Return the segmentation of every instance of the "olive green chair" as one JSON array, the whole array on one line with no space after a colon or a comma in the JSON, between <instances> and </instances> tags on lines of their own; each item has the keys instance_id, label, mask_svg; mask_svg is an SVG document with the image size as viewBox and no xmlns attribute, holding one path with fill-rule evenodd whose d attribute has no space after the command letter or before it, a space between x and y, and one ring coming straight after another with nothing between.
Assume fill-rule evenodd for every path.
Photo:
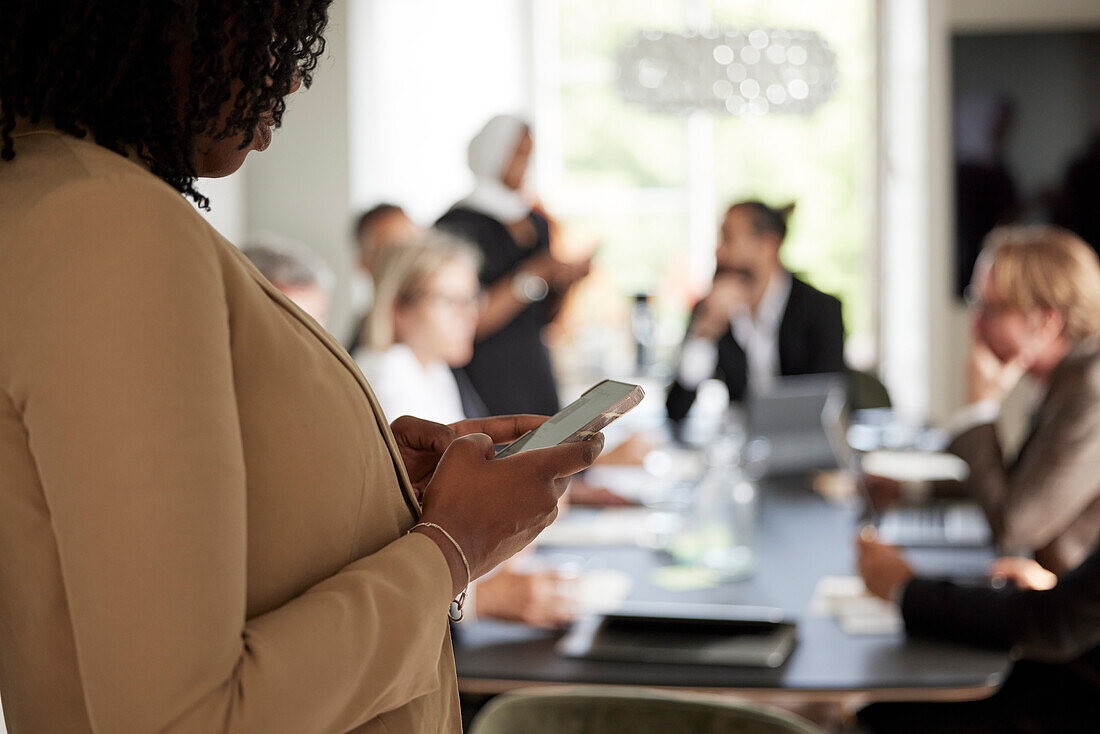
<instances>
[{"instance_id":1,"label":"olive green chair","mask_svg":"<svg viewBox=\"0 0 1100 734\"><path fill-rule=\"evenodd\" d=\"M688 696L646 689L603 687L529 688L522 692L505 694L492 699L474 719L468 734L826 734L824 730L794 715L727 701L715 696Z\"/></svg>"}]
</instances>

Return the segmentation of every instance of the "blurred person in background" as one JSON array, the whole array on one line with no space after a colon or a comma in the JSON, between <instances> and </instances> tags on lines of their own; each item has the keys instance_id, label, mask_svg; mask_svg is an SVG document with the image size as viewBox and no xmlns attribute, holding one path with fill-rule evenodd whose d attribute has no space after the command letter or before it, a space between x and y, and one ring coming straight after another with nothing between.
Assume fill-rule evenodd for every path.
<instances>
[{"instance_id":1,"label":"blurred person in background","mask_svg":"<svg viewBox=\"0 0 1100 734\"><path fill-rule=\"evenodd\" d=\"M383 202L362 213L356 220L354 228L355 268L352 274L352 311L356 314L355 323L349 339L345 343L349 353L354 353L364 342L365 315L371 304L375 286L372 274L378 257L391 246L400 245L413 241L422 234L422 228L409 217L401 206L391 203Z\"/></svg>"},{"instance_id":2,"label":"blurred person in background","mask_svg":"<svg viewBox=\"0 0 1100 734\"><path fill-rule=\"evenodd\" d=\"M422 232L422 228L414 222L400 206L392 203L380 203L362 214L356 221L355 234L359 268L368 273L372 273L377 259L388 247L414 241Z\"/></svg>"},{"instance_id":3,"label":"blurred person in background","mask_svg":"<svg viewBox=\"0 0 1100 734\"><path fill-rule=\"evenodd\" d=\"M365 344L353 353L388 416L412 415L441 423L451 423L467 418L482 417L488 413L476 391L459 375L471 358L481 302L481 291L477 276L480 259L477 249L453 237L431 231L412 242L383 251L376 262L375 275L377 283L374 301L365 321Z\"/></svg>"},{"instance_id":4,"label":"blurred person in background","mask_svg":"<svg viewBox=\"0 0 1100 734\"><path fill-rule=\"evenodd\" d=\"M474 247L451 236L432 231L417 240L382 252L375 263L376 298L367 317L366 344L354 354L388 417L413 416L445 424L483 416L485 408L461 371L472 355L481 299L478 277L479 253ZM558 627L573 619L573 599L565 592L567 581L554 571L521 572L517 563L509 563L471 586L467 602L468 617L488 616L546 627Z\"/></svg>"},{"instance_id":5,"label":"blurred person in background","mask_svg":"<svg viewBox=\"0 0 1100 734\"><path fill-rule=\"evenodd\" d=\"M1100 263L1095 252L1074 234L1051 225L1000 227L989 234L975 269L974 282L968 290L972 319L968 377L969 405L957 415L951 426L955 436L947 449L967 462L971 471L964 482L939 482L923 487L904 486L882 477L867 477L868 485L879 505L886 505L906 495L966 493L983 506L997 544L1003 553L1030 555L1057 575L1076 566L1094 549L1100 529ZM1026 373L1034 380L1028 436L1015 455L1007 455L995 426L1004 400Z\"/></svg>"},{"instance_id":6,"label":"blurred person in background","mask_svg":"<svg viewBox=\"0 0 1100 734\"><path fill-rule=\"evenodd\" d=\"M844 330L840 300L819 291L790 273L782 264L781 250L794 204L778 209L759 201L745 201L730 206L722 222L716 254L716 270L711 290L694 308L666 404L669 418L676 423L684 419L695 399L698 386L708 378L717 377L725 381L731 402L743 401L749 391L766 392L776 376L835 373L844 372Z\"/></svg>"},{"instance_id":7,"label":"blurred person in background","mask_svg":"<svg viewBox=\"0 0 1100 734\"><path fill-rule=\"evenodd\" d=\"M880 544L866 528L857 543L858 568L870 593L899 604L908 635L935 637L1011 651L1017 660L998 692L984 700L948 703L919 702L874 704L860 712L859 722L876 734L917 732L971 733L1094 732L1100 720L1100 589L1100 552L1094 551L1078 567L1059 578L1029 558L1002 557L989 568L996 582L986 587L970 586L917 576L900 551L894 546Z\"/></svg>"},{"instance_id":8,"label":"blurred person in background","mask_svg":"<svg viewBox=\"0 0 1100 734\"><path fill-rule=\"evenodd\" d=\"M479 321L473 357L466 372L491 412L512 411L553 415L560 407L548 349L543 339L543 329L557 316L567 291L589 272L590 262L562 263L551 254L552 222L523 187L534 142L528 124L515 116L503 115L492 118L469 144L468 161L476 180L474 191L442 216L436 225L476 244L482 254L480 280L486 292L486 304Z\"/></svg>"},{"instance_id":9,"label":"blurred person in background","mask_svg":"<svg viewBox=\"0 0 1100 734\"><path fill-rule=\"evenodd\" d=\"M334 273L324 260L304 245L276 235L266 234L254 237L241 251L272 284L323 327L327 327L332 293L335 282Z\"/></svg>"}]
</instances>

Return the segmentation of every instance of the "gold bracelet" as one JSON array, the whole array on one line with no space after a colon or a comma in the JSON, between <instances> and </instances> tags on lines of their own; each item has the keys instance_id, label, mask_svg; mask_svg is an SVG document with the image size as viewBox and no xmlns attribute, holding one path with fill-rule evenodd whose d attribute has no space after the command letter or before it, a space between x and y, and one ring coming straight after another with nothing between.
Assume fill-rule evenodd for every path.
<instances>
[{"instance_id":1,"label":"gold bracelet","mask_svg":"<svg viewBox=\"0 0 1100 734\"><path fill-rule=\"evenodd\" d=\"M463 606L467 596L467 589L471 580L471 573L469 564L466 556L463 550L456 540L444 528L437 524L432 522L419 522L409 529L409 533L417 527L425 527L434 528L444 535L452 544L460 555L467 577L463 589L451 604L457 610L457 614L450 609L448 611L448 615L453 621L457 622L461 621L464 615Z\"/></svg>"}]
</instances>

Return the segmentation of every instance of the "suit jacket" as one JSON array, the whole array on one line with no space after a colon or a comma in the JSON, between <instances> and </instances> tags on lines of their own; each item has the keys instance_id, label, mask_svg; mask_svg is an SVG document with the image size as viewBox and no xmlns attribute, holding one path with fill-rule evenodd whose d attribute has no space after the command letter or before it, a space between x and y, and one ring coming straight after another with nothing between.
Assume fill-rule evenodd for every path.
<instances>
[{"instance_id":1,"label":"suit jacket","mask_svg":"<svg viewBox=\"0 0 1100 734\"><path fill-rule=\"evenodd\" d=\"M1019 590L1013 587L996 590L988 588L964 587L949 582L918 578L907 585L902 598L902 611L907 630L912 633L942 637L1012 650L1020 657L1042 662L1063 664L1082 682L1100 693L1100 552L1094 551L1081 565L1060 577L1056 587L1048 591Z\"/></svg>"},{"instance_id":2,"label":"suit jacket","mask_svg":"<svg viewBox=\"0 0 1100 734\"><path fill-rule=\"evenodd\" d=\"M778 332L779 367L781 376L840 373L845 370L843 353L844 333L841 305L839 300L792 276L791 290ZM731 327L718 341L718 361L715 376L726 383L731 401L743 401L747 390L747 361L745 352L735 340ZM676 380L670 388L666 405L669 417L672 421L680 421L686 416L696 397L696 391L686 388Z\"/></svg>"},{"instance_id":3,"label":"suit jacket","mask_svg":"<svg viewBox=\"0 0 1100 734\"><path fill-rule=\"evenodd\" d=\"M0 694L9 728L29 732L409 732L459 731L456 679L446 616L451 588L448 566L436 543L420 534L405 535L420 511L386 420L351 358L327 333L275 289L176 192L131 159L49 129L23 127L17 132L15 161L0 164L0 565Z\"/></svg>"},{"instance_id":4,"label":"suit jacket","mask_svg":"<svg viewBox=\"0 0 1100 734\"><path fill-rule=\"evenodd\" d=\"M998 545L1010 553L1030 549L1041 564L1059 574L1078 565L1096 544L1100 528L1100 348L1095 340L1088 340L1074 347L1050 376L1048 391L1033 419L1033 429L1015 461L1007 463L993 424L978 425L957 437L948 449L968 462L972 472L962 487L983 505Z\"/></svg>"}]
</instances>

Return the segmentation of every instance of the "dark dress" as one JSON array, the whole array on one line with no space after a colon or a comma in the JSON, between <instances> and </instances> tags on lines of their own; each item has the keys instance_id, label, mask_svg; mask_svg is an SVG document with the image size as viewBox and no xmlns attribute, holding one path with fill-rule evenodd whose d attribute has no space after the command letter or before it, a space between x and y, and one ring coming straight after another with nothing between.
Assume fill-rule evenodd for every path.
<instances>
[{"instance_id":1,"label":"dark dress","mask_svg":"<svg viewBox=\"0 0 1100 734\"><path fill-rule=\"evenodd\" d=\"M841 373L845 371L844 351L844 330L841 304L839 300L814 288L800 279L792 276L791 290L780 325L778 336L779 366L781 376ZM745 399L748 381L746 353L733 337L732 327L718 340L718 359L715 376L726 382L731 402L739 402ZM685 418L696 398L696 390L688 389L675 380L670 387L666 405L669 419L677 423Z\"/></svg>"},{"instance_id":2,"label":"dark dress","mask_svg":"<svg viewBox=\"0 0 1100 734\"><path fill-rule=\"evenodd\" d=\"M1013 651L1024 659L1018 661L1000 691L986 700L958 703L892 703L872 705L859 714L861 722L872 732L1096 732L1100 727L1100 551L1094 551L1080 566L1060 577L1056 588L1046 591L962 587L949 582L916 578L907 585L902 602L902 611L908 633L934 636Z\"/></svg>"},{"instance_id":3,"label":"dark dress","mask_svg":"<svg viewBox=\"0 0 1100 734\"><path fill-rule=\"evenodd\" d=\"M491 414L509 414L524 413L553 415L560 407L548 349L542 338L542 330L555 314L558 297L552 294L545 300L527 305L516 317L497 332L476 342L472 360L465 368L466 375ZM549 222L535 211L529 215L537 234L536 243L531 248L520 247L502 223L483 213L456 206L441 217L435 226L474 243L484 256L479 277L483 286L488 288L502 278L511 278L526 261L537 254L549 252Z\"/></svg>"}]
</instances>

